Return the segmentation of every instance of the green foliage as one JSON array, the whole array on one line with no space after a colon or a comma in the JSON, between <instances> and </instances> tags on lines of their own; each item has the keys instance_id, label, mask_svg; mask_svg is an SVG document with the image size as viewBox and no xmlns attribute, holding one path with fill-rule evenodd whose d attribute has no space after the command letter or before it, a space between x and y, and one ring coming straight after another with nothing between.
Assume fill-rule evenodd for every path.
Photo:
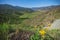
<instances>
[{"instance_id":1,"label":"green foliage","mask_svg":"<svg viewBox=\"0 0 60 40\"><path fill-rule=\"evenodd\" d=\"M8 40L8 36L7 38L8 34L8 25L4 23L5 24L0 24L0 40Z\"/></svg>"},{"instance_id":2,"label":"green foliage","mask_svg":"<svg viewBox=\"0 0 60 40\"><path fill-rule=\"evenodd\" d=\"M38 33L36 33L30 37L30 40L40 40L41 38Z\"/></svg>"}]
</instances>

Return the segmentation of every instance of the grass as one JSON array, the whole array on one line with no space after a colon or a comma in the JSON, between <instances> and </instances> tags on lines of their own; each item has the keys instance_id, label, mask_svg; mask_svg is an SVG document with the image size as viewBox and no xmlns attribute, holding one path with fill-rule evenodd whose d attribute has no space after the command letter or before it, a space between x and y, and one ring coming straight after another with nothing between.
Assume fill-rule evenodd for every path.
<instances>
[{"instance_id":1,"label":"grass","mask_svg":"<svg viewBox=\"0 0 60 40\"><path fill-rule=\"evenodd\" d=\"M38 32L41 30L41 26L33 27L35 26L25 26L27 25L20 26L20 24L16 25L17 24L10 24L4 23L0 25L0 40L9 40L8 37L8 33L15 32L17 30L15 29L20 29L24 30L33 31L34 33L34 34L30 36L30 40L55 40L55 39L59 40L60 38L59 39L60 35L60 30L49 30L45 32L47 33L43 36L45 36L43 39L40 33Z\"/></svg>"},{"instance_id":2,"label":"grass","mask_svg":"<svg viewBox=\"0 0 60 40\"><path fill-rule=\"evenodd\" d=\"M18 19L15 21L20 22L17 24L14 22L13 17L11 22L13 24L3 23L3 24L0 24L0 40L9 40L8 37L10 33L15 32L16 31L16 29L19 29L19 30L21 29L21 30L27 30L27 31L31 31L34 32L34 34L30 36L30 40L60 40L60 30L55 30L55 29L54 30L48 30L48 31L43 30L47 33L44 35L44 39L39 32L41 29L43 29L43 26L40 25L36 27L29 25L28 24L26 25L24 24L24 22L21 22L24 21L25 19L32 19L34 18L37 16L40 18L40 22L43 21L46 17L49 17L46 14L42 14L42 12L33 12L33 13L29 13L30 14L26 13L26 14L19 16L20 19ZM59 16L59 13L54 14L55 17L57 18L60 18ZM40 16L40 15L42 15ZM18 21L19 20L19 21ZM36 22L36 21L35 21ZM13 23L14 22L14 23ZM43 22L44 23L44 22ZM42 27L42 28L41 28Z\"/></svg>"},{"instance_id":3,"label":"grass","mask_svg":"<svg viewBox=\"0 0 60 40\"><path fill-rule=\"evenodd\" d=\"M41 14L41 12L35 12L31 13L27 14L29 13L27 13L19 17L22 18L35 18L33 17L37 16Z\"/></svg>"}]
</instances>

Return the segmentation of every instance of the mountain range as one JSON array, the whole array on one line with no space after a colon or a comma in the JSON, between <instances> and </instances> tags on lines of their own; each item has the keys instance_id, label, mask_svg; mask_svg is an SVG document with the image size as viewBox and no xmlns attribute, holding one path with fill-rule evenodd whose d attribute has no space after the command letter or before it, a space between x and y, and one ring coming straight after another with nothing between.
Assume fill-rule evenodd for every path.
<instances>
[{"instance_id":1,"label":"mountain range","mask_svg":"<svg viewBox=\"0 0 60 40\"><path fill-rule=\"evenodd\" d=\"M15 24L19 24L19 23L27 25L31 25L35 26L36 25L40 25L42 23L44 26L46 23L47 22L52 22L56 19L59 19L60 17L60 5L56 5L44 7L40 7L28 8L16 6L14 6L7 4L0 4L0 21L1 23L6 22L14 24L15 22Z\"/></svg>"}]
</instances>

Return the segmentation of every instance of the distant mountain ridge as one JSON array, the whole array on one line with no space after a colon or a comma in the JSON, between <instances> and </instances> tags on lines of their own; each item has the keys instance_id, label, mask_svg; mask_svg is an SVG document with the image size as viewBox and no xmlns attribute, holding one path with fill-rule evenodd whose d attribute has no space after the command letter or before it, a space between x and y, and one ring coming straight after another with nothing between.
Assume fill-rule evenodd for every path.
<instances>
[{"instance_id":1,"label":"distant mountain ridge","mask_svg":"<svg viewBox=\"0 0 60 40\"><path fill-rule=\"evenodd\" d=\"M49 10L60 7L60 5L54 5L52 6L41 7L33 7L32 10Z\"/></svg>"},{"instance_id":2,"label":"distant mountain ridge","mask_svg":"<svg viewBox=\"0 0 60 40\"><path fill-rule=\"evenodd\" d=\"M18 11L27 12L33 12L33 10L29 8L20 7L18 6L14 6L7 4L0 4L0 10L3 9L9 9Z\"/></svg>"},{"instance_id":3,"label":"distant mountain ridge","mask_svg":"<svg viewBox=\"0 0 60 40\"><path fill-rule=\"evenodd\" d=\"M7 4L0 4L0 10L1 8L5 9L3 8L11 9L15 10L20 11L32 12L35 10L35 11L40 10L50 10L55 8L60 7L60 5L55 5L43 7L39 7L27 8L18 6L14 6Z\"/></svg>"}]
</instances>

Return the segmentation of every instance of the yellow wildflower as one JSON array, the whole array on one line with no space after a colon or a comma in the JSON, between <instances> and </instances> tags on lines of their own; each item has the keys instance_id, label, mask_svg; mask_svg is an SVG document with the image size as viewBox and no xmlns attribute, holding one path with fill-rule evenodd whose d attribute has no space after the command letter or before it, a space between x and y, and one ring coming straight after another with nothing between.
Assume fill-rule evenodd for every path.
<instances>
[{"instance_id":1,"label":"yellow wildflower","mask_svg":"<svg viewBox=\"0 0 60 40\"><path fill-rule=\"evenodd\" d=\"M45 37L43 36L47 33L43 30L40 30L39 32L42 37Z\"/></svg>"}]
</instances>

